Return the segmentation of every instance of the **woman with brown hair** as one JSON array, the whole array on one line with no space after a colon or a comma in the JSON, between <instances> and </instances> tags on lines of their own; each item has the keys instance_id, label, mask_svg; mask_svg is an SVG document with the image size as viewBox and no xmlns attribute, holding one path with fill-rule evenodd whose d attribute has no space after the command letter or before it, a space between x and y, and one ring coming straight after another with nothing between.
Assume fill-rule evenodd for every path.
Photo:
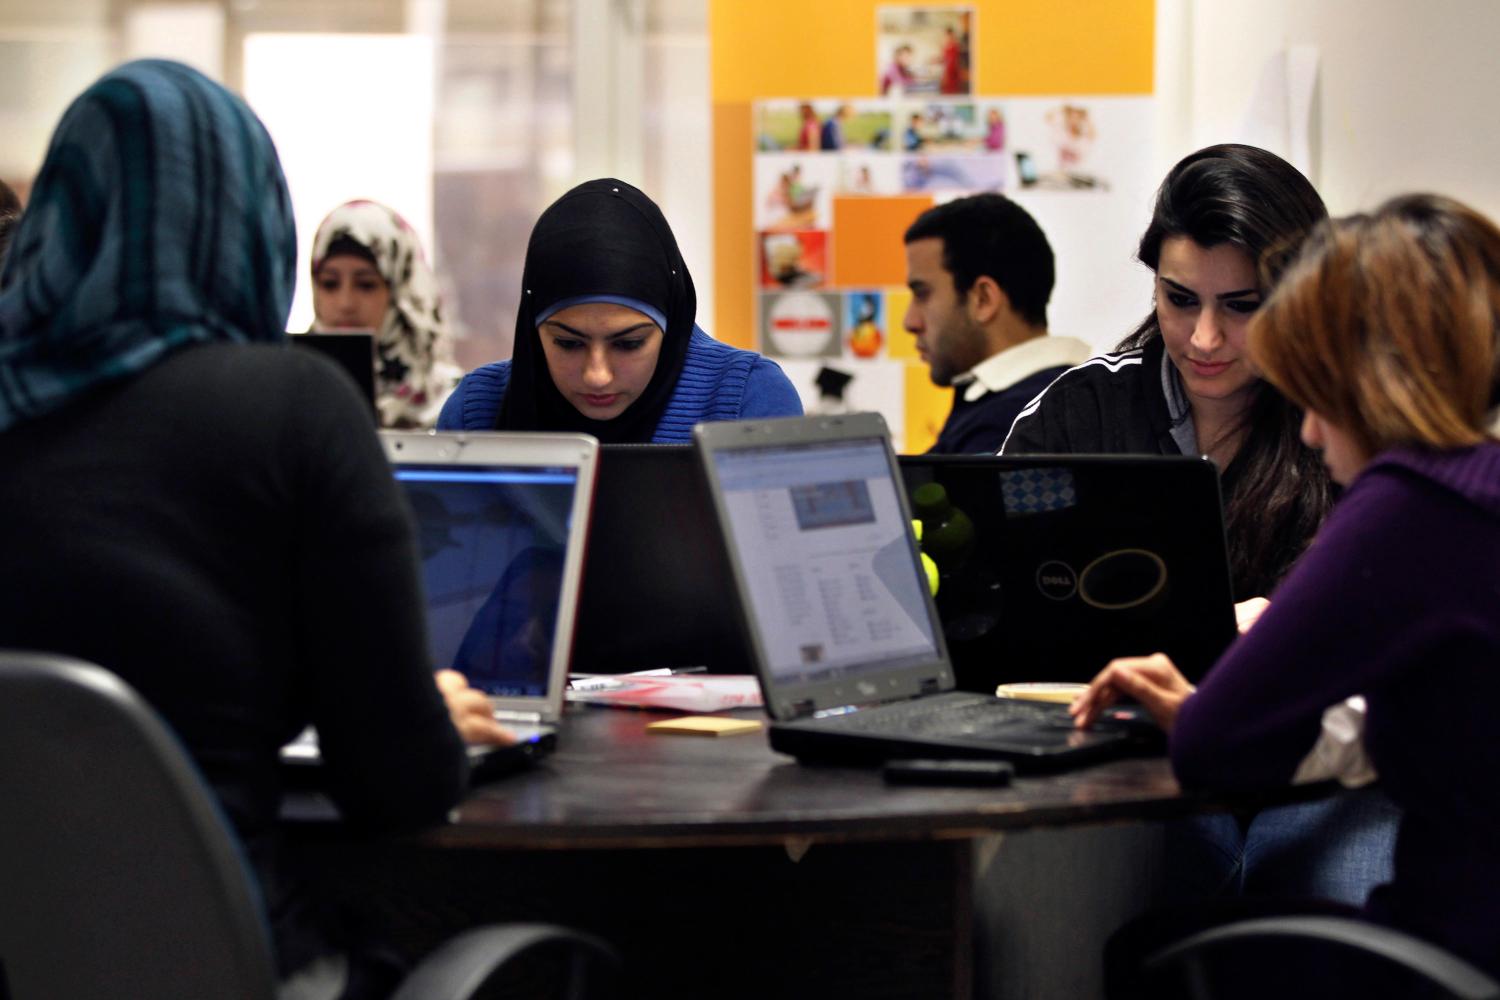
<instances>
[{"instance_id":1,"label":"woman with brown hair","mask_svg":"<svg viewBox=\"0 0 1500 1000\"><path fill-rule=\"evenodd\" d=\"M1174 769L1185 786L1258 787L1329 776L1318 763L1332 736L1324 711L1359 696L1369 707L1361 745L1392 799L1403 808L1393 881L1371 894L1368 914L1438 942L1492 973L1500 974L1500 845L1492 833L1500 819L1500 746L1490 735L1500 687L1500 445L1487 430L1500 397L1500 230L1475 211L1447 198L1419 195L1394 199L1369 216L1356 216L1317 232L1251 325L1249 352L1259 371L1306 412L1300 433L1346 490L1312 546L1285 579L1272 604L1194 690L1163 655L1117 660L1100 673L1072 709L1082 726L1123 695L1135 698L1168 730Z\"/></svg>"}]
</instances>

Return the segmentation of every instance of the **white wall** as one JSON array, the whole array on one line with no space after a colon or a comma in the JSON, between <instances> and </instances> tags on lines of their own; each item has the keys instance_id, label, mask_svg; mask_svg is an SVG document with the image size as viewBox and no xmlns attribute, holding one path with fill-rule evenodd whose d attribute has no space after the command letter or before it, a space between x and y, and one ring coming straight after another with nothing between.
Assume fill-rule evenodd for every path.
<instances>
[{"instance_id":1,"label":"white wall","mask_svg":"<svg viewBox=\"0 0 1500 1000\"><path fill-rule=\"evenodd\" d=\"M1312 122L1312 178L1335 215L1371 208L1389 196L1418 189L1459 197L1494 218L1500 218L1500 129L1495 123L1500 102L1500 4L1480 0L1158 0L1158 95L1165 127L1158 131L1163 170L1187 151L1213 142L1234 140L1265 60L1288 45L1316 45L1321 61Z\"/></svg>"},{"instance_id":2,"label":"white wall","mask_svg":"<svg viewBox=\"0 0 1500 1000\"><path fill-rule=\"evenodd\" d=\"M712 335L715 303L713 259L713 176L708 43L706 36L686 33L649 34L644 47L646 58L642 133L643 189L658 202L670 225L696 286L698 322Z\"/></svg>"},{"instance_id":3,"label":"white wall","mask_svg":"<svg viewBox=\"0 0 1500 1000\"><path fill-rule=\"evenodd\" d=\"M410 223L424 248L433 248L432 199L434 47L427 37L408 35L265 34L247 36L244 49L244 94L275 142L290 191L298 238L298 283L287 329L306 330L312 321L310 270L311 245L318 224L334 207L354 198L374 199L394 209Z\"/></svg>"}]
</instances>

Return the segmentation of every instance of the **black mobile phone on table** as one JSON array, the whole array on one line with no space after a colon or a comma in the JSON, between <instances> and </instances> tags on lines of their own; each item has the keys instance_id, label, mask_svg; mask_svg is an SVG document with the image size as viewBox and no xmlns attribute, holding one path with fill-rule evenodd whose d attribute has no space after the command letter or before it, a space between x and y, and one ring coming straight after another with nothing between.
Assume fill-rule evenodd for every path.
<instances>
[{"instance_id":1,"label":"black mobile phone on table","mask_svg":"<svg viewBox=\"0 0 1500 1000\"><path fill-rule=\"evenodd\" d=\"M1014 774L1013 765L1008 762L991 760L942 759L904 759L888 761L884 766L884 779L892 784L959 786L1004 786L1010 784Z\"/></svg>"}]
</instances>

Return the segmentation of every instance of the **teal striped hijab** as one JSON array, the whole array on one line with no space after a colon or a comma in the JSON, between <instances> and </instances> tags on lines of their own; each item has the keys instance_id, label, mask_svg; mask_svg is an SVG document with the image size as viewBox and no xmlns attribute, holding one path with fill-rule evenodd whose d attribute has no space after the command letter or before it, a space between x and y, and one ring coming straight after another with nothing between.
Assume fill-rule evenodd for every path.
<instances>
[{"instance_id":1,"label":"teal striped hijab","mask_svg":"<svg viewBox=\"0 0 1500 1000\"><path fill-rule=\"evenodd\" d=\"M257 117L239 98L193 69L170 61L147 60L129 63L105 75L73 102L55 132L0 276L0 430L57 409L96 386L141 372L185 344L210 341L276 341L283 337L295 281L295 232L288 192L273 144Z\"/></svg>"}]
</instances>

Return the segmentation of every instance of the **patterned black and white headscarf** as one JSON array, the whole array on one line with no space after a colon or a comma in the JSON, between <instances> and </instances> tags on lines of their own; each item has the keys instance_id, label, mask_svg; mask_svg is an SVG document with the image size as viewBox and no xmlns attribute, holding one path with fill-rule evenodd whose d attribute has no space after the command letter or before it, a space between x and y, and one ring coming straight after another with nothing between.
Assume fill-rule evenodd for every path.
<instances>
[{"instance_id":1,"label":"patterned black and white headscarf","mask_svg":"<svg viewBox=\"0 0 1500 1000\"><path fill-rule=\"evenodd\" d=\"M377 408L382 426L392 428L431 427L442 404L462 374L452 357L451 339L443 317L435 276L426 261L415 232L399 214L380 203L356 199L334 209L317 228L312 255L312 271L314 278L335 242L351 241L367 251L391 292L390 304L381 327L376 331L377 367Z\"/></svg>"}]
</instances>

